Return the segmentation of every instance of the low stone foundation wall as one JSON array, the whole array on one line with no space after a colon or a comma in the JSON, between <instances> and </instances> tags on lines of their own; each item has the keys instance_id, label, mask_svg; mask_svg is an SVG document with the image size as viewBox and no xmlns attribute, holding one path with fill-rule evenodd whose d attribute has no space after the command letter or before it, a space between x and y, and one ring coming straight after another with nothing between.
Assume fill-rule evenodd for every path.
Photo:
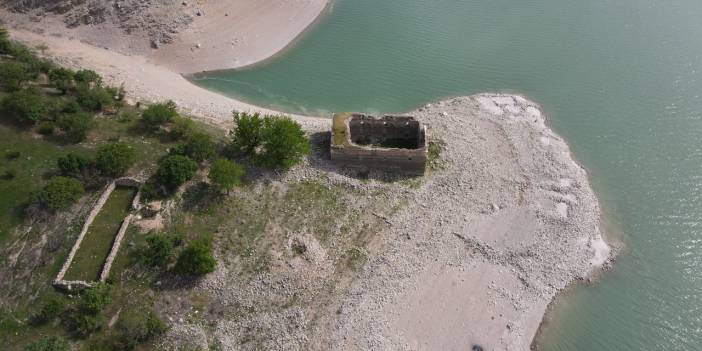
<instances>
[{"instance_id":1,"label":"low stone foundation wall","mask_svg":"<svg viewBox=\"0 0 702 351\"><path fill-rule=\"evenodd\" d=\"M83 225L82 229L61 269L53 281L53 286L59 289L70 291L80 290L94 286L97 282L104 282L109 276L110 270L120 248L121 242L132 219L133 213L128 214L123 221L121 226L113 242L113 245L109 254L105 261L98 281L89 282L85 281L68 281L63 279L71 264L90 226L114 190L118 186L134 187L138 189L136 194L132 202L132 212L136 211L140 207L139 203L140 199L142 182L133 178L121 178L114 181L107 186L92 209Z\"/></svg>"}]
</instances>

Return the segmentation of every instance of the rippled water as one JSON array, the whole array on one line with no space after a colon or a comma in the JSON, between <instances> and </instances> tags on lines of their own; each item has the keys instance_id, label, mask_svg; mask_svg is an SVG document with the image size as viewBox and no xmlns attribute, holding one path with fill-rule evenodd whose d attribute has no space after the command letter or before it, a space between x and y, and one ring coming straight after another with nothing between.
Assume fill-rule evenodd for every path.
<instances>
[{"instance_id":1,"label":"rippled water","mask_svg":"<svg viewBox=\"0 0 702 351\"><path fill-rule=\"evenodd\" d=\"M376 112L403 112L442 97L497 90L519 92L544 105L554 128L567 139L576 157L590 171L592 183L602 202L610 234L626 245L614 268L594 286L575 288L559 300L540 339L543 350L702 350L702 0L503 0L479 1L441 0L336 0L329 14L290 51L270 62L250 70L209 73L194 78L197 84L250 102L288 111L322 115L328 111L353 110Z\"/></svg>"}]
</instances>

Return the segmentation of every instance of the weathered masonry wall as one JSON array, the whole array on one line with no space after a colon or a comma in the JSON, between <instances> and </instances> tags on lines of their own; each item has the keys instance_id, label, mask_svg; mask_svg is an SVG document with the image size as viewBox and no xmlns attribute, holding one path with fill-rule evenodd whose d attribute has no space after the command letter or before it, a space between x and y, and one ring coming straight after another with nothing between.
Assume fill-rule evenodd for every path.
<instances>
[{"instance_id":1,"label":"weathered masonry wall","mask_svg":"<svg viewBox=\"0 0 702 351\"><path fill-rule=\"evenodd\" d=\"M412 117L404 116L387 116L377 119L367 115L350 113L334 114L331 147L331 157L333 162L341 166L365 170L375 169L385 171L408 174L420 175L424 173L427 158L426 135L426 128Z\"/></svg>"},{"instance_id":2,"label":"weathered masonry wall","mask_svg":"<svg viewBox=\"0 0 702 351\"><path fill-rule=\"evenodd\" d=\"M58 288L69 291L78 289L82 289L94 286L98 282L92 281L68 281L63 279L66 273L70 267L76 254L80 247L90 226L117 186L136 187L138 190L132 202L132 211L138 210L140 200L142 183L135 179L131 178L120 178L109 184L105 189L87 217L82 229L61 269L53 281L53 285ZM114 260L118 252L127 229L133 217L132 212L125 217L117 234L114 239L112 247L108 256L103 264L99 279L99 282L104 282L108 278Z\"/></svg>"}]
</instances>

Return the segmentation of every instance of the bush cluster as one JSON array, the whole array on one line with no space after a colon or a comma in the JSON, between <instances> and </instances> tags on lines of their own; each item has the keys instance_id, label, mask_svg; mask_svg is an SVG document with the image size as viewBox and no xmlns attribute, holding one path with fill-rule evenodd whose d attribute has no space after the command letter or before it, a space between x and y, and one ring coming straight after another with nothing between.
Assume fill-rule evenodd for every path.
<instances>
[{"instance_id":1,"label":"bush cluster","mask_svg":"<svg viewBox=\"0 0 702 351\"><path fill-rule=\"evenodd\" d=\"M241 185L241 180L245 173L245 171L243 167L232 161L225 159L219 159L213 163L208 175L209 179L219 189L228 192L235 187Z\"/></svg>"},{"instance_id":2,"label":"bush cluster","mask_svg":"<svg viewBox=\"0 0 702 351\"><path fill-rule=\"evenodd\" d=\"M201 276L214 271L217 263L213 255L212 241L211 238L203 238L192 241L184 248L179 255L173 271L177 273L188 276Z\"/></svg>"},{"instance_id":3,"label":"bush cluster","mask_svg":"<svg viewBox=\"0 0 702 351\"><path fill-rule=\"evenodd\" d=\"M137 308L132 308L120 314L120 316L115 326L116 338L114 348L121 350L131 350L135 348L140 344L149 340L161 334L167 330L166 324L161 320L153 309L149 307L141 307Z\"/></svg>"},{"instance_id":4,"label":"bush cluster","mask_svg":"<svg viewBox=\"0 0 702 351\"><path fill-rule=\"evenodd\" d=\"M300 125L288 117L272 116L266 116L262 117L258 114L235 113L234 117L237 128L232 132L232 141L229 148L232 155L245 155L250 157L256 162L267 167L275 169L287 169L301 162L304 156L309 153L310 149L309 141Z\"/></svg>"},{"instance_id":5,"label":"bush cluster","mask_svg":"<svg viewBox=\"0 0 702 351\"><path fill-rule=\"evenodd\" d=\"M45 337L28 345L24 349L24 351L69 351L70 347L68 343L65 339L55 336Z\"/></svg>"},{"instance_id":6,"label":"bush cluster","mask_svg":"<svg viewBox=\"0 0 702 351\"><path fill-rule=\"evenodd\" d=\"M187 181L193 178L198 168L197 163L186 156L178 155L171 155L160 161L155 177L157 182L165 187L169 190L174 190Z\"/></svg>"},{"instance_id":7,"label":"bush cluster","mask_svg":"<svg viewBox=\"0 0 702 351\"><path fill-rule=\"evenodd\" d=\"M57 176L50 179L43 189L38 194L37 199L39 204L48 209L54 211L65 209L77 201L84 194L84 188L81 182L74 178L59 176Z\"/></svg>"},{"instance_id":8,"label":"bush cluster","mask_svg":"<svg viewBox=\"0 0 702 351\"><path fill-rule=\"evenodd\" d=\"M116 177L123 175L134 163L136 159L136 153L129 145L120 142L116 142L103 145L98 148L95 157L95 164L98 170L103 174L107 176Z\"/></svg>"},{"instance_id":9,"label":"bush cluster","mask_svg":"<svg viewBox=\"0 0 702 351\"><path fill-rule=\"evenodd\" d=\"M142 113L141 120L141 124L146 130L153 131L159 130L164 125L174 120L178 115L176 108L176 104L169 100L168 102L151 105Z\"/></svg>"},{"instance_id":10,"label":"bush cluster","mask_svg":"<svg viewBox=\"0 0 702 351\"><path fill-rule=\"evenodd\" d=\"M94 287L84 290L81 295L76 308L71 312L70 316L69 325L72 331L77 335L82 337L86 337L95 332L101 329L104 323L104 317L101 313L109 304L111 300L110 295L109 286L101 283Z\"/></svg>"},{"instance_id":11,"label":"bush cluster","mask_svg":"<svg viewBox=\"0 0 702 351\"><path fill-rule=\"evenodd\" d=\"M173 256L175 247L179 244L178 239L162 234L155 234L147 237L145 246L141 251L139 256L142 262L149 266L164 268L169 265Z\"/></svg>"}]
</instances>

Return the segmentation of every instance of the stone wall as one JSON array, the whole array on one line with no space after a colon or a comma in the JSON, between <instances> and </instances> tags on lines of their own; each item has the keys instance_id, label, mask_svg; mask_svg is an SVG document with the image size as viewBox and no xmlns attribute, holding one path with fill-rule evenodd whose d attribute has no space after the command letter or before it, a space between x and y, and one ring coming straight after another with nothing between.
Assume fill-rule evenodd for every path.
<instances>
[{"instance_id":1,"label":"stone wall","mask_svg":"<svg viewBox=\"0 0 702 351\"><path fill-rule=\"evenodd\" d=\"M54 280L53 285L58 288L69 291L84 289L92 286L97 282L75 281L67 281L63 279L71 264L90 226L108 199L111 194L117 186L135 187L139 189L132 202L132 211L138 210L141 191L142 182L132 178L120 178L111 183L107 186L94 206L83 225L82 229L61 269ZM100 282L104 282L108 277L114 260L119 250L123 238L134 214L130 213L125 218L115 238L110 252L103 265L99 280Z\"/></svg>"},{"instance_id":2,"label":"stone wall","mask_svg":"<svg viewBox=\"0 0 702 351\"><path fill-rule=\"evenodd\" d=\"M427 158L426 135L426 128L413 118L406 116L385 116L379 119L360 114L344 113L334 115L331 146L331 158L334 163L341 166L367 171L373 169L396 173L420 175L424 173Z\"/></svg>"}]
</instances>

